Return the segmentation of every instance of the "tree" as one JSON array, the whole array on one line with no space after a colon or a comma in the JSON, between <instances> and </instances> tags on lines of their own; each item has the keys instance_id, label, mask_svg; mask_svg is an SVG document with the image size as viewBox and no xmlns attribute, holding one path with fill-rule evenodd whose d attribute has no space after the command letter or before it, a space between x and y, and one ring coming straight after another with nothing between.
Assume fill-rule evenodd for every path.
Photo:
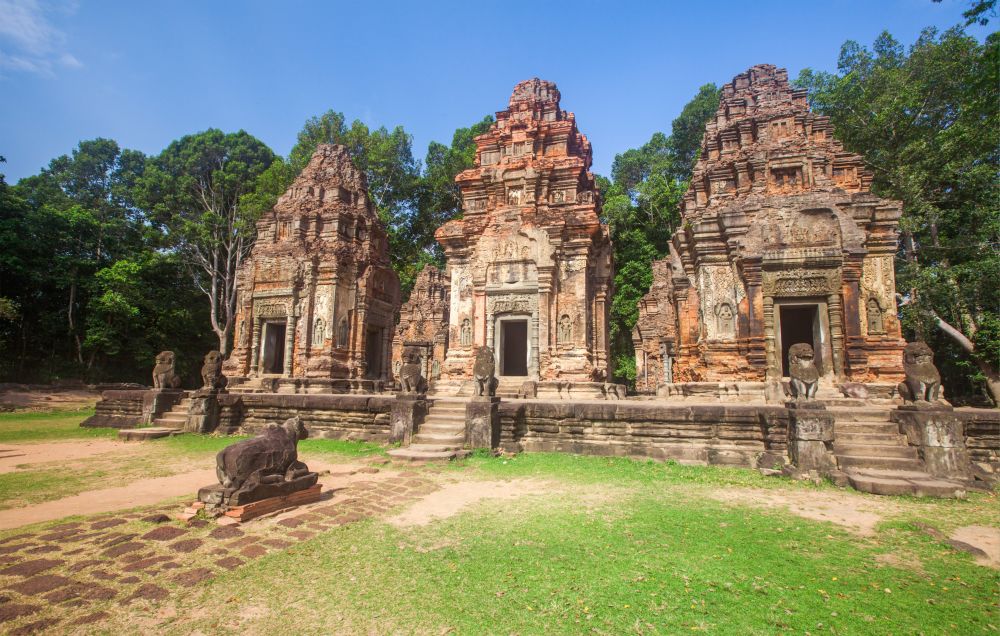
<instances>
[{"instance_id":1,"label":"tree","mask_svg":"<svg viewBox=\"0 0 1000 636\"><path fill-rule=\"evenodd\" d=\"M670 238L680 225L680 205L699 152L705 125L718 109L720 91L714 84L707 84L702 87L672 123L671 135L655 132L649 141L638 149L631 149L615 157L612 168L612 181L600 177L597 181L602 192L604 220L610 225L616 266L614 297L611 304L611 344L615 373L619 380L631 383L635 380L634 352L630 336L638 318L638 303L652 284L651 262L668 254Z\"/></svg>"},{"instance_id":2,"label":"tree","mask_svg":"<svg viewBox=\"0 0 1000 636\"><path fill-rule=\"evenodd\" d=\"M218 340L219 352L227 353L236 311L236 273L253 245L261 201L246 198L260 189L262 177L275 161L275 155L266 145L244 131L226 134L214 128L203 132L186 136L172 143L159 155L150 159L134 188L135 201L147 209L152 220L165 229L167 244L177 250L189 267L196 286L208 298L210 325Z\"/></svg>"},{"instance_id":3,"label":"tree","mask_svg":"<svg viewBox=\"0 0 1000 636\"><path fill-rule=\"evenodd\" d=\"M905 328L911 336L934 341L938 362L947 372L943 374L953 392L967 389L958 377L966 374L974 382L983 382L995 402L1000 402L1000 347L996 344L1000 335L1000 191L997 175L1000 167L1000 35L993 33L982 44L956 27L940 34L934 29L925 30L907 52L888 32L879 36L870 50L850 40L842 47L837 75L804 70L796 82L809 90L814 109L830 116L839 137L848 149L863 155L874 173L873 192L904 202L897 279Z\"/></svg>"}]
</instances>

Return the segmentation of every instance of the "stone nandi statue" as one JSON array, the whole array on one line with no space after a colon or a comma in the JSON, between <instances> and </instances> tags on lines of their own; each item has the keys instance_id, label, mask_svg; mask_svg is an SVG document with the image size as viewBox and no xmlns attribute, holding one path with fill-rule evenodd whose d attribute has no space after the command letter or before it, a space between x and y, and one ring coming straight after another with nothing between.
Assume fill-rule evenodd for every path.
<instances>
[{"instance_id":1,"label":"stone nandi statue","mask_svg":"<svg viewBox=\"0 0 1000 636\"><path fill-rule=\"evenodd\" d=\"M925 342L915 342L906 344L903 354L904 381L897 386L897 390L906 402L937 402L940 396L940 375L933 362L933 351Z\"/></svg>"},{"instance_id":2,"label":"stone nandi statue","mask_svg":"<svg viewBox=\"0 0 1000 636\"><path fill-rule=\"evenodd\" d=\"M181 383L181 378L175 373L175 354L171 351L162 351L155 357L155 365L153 371L153 386L157 389L176 389L180 387Z\"/></svg>"},{"instance_id":3,"label":"stone nandi statue","mask_svg":"<svg viewBox=\"0 0 1000 636\"><path fill-rule=\"evenodd\" d=\"M791 395L797 399L814 399L818 388L819 373L814 361L814 351L811 345L804 343L795 343L789 348L788 355Z\"/></svg>"},{"instance_id":4,"label":"stone nandi statue","mask_svg":"<svg viewBox=\"0 0 1000 636\"><path fill-rule=\"evenodd\" d=\"M297 459L297 442L308 437L308 432L300 418L296 416L287 420L281 425L271 424L257 437L232 444L218 453L216 457L216 471L220 485L201 489L198 498L210 504L236 506L272 497L287 495L313 486L318 481L318 474L310 471L306 465Z\"/></svg>"}]
</instances>

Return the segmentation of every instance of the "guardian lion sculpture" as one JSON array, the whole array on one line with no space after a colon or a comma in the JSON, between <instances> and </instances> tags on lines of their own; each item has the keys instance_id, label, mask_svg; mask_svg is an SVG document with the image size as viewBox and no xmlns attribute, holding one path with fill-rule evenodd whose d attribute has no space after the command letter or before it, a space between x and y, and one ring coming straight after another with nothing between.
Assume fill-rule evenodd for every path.
<instances>
[{"instance_id":1,"label":"guardian lion sculpture","mask_svg":"<svg viewBox=\"0 0 1000 636\"><path fill-rule=\"evenodd\" d=\"M153 374L153 386L157 389L176 389L180 387L181 383L181 379L175 372L175 354L171 351L162 351L156 356Z\"/></svg>"},{"instance_id":2,"label":"guardian lion sculpture","mask_svg":"<svg viewBox=\"0 0 1000 636\"><path fill-rule=\"evenodd\" d=\"M898 385L897 390L906 402L936 402L940 396L940 375L933 362L933 351L925 342L915 342L906 344L903 354L904 381Z\"/></svg>"},{"instance_id":3,"label":"guardian lion sculpture","mask_svg":"<svg viewBox=\"0 0 1000 636\"><path fill-rule=\"evenodd\" d=\"M474 394L477 397L494 397L498 382L495 373L495 357L492 348L485 346L478 350L474 364L473 371L473 376L475 381Z\"/></svg>"},{"instance_id":4,"label":"guardian lion sculpture","mask_svg":"<svg viewBox=\"0 0 1000 636\"><path fill-rule=\"evenodd\" d=\"M814 361L814 351L811 345L804 343L795 343L788 350L790 384L792 396L798 399L814 399L818 388L819 373Z\"/></svg>"}]
</instances>

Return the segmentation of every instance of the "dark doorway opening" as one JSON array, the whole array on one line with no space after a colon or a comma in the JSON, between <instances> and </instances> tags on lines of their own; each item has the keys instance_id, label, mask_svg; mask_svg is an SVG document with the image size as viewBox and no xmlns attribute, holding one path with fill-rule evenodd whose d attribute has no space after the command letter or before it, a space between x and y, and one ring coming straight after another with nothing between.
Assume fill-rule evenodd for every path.
<instances>
[{"instance_id":1,"label":"dark doorway opening","mask_svg":"<svg viewBox=\"0 0 1000 636\"><path fill-rule=\"evenodd\" d=\"M286 327L285 323L265 323L263 355L263 373L268 374L281 374L284 372L285 350L285 341Z\"/></svg>"},{"instance_id":2,"label":"dark doorway opening","mask_svg":"<svg viewBox=\"0 0 1000 636\"><path fill-rule=\"evenodd\" d=\"M816 343L814 337L816 331L817 309L816 305L802 305L798 306L781 306L780 311L782 376L789 376L788 351L793 344L800 343L806 343L813 347L818 362L820 353L816 351Z\"/></svg>"},{"instance_id":3,"label":"dark doorway opening","mask_svg":"<svg viewBox=\"0 0 1000 636\"><path fill-rule=\"evenodd\" d=\"M368 328L366 335L366 350L365 354L367 371L368 378L379 378L382 373L382 336L383 332L381 328Z\"/></svg>"},{"instance_id":4,"label":"dark doorway opening","mask_svg":"<svg viewBox=\"0 0 1000 636\"><path fill-rule=\"evenodd\" d=\"M501 323L501 376L527 376L527 355L528 351L527 330L527 320L505 320Z\"/></svg>"}]
</instances>

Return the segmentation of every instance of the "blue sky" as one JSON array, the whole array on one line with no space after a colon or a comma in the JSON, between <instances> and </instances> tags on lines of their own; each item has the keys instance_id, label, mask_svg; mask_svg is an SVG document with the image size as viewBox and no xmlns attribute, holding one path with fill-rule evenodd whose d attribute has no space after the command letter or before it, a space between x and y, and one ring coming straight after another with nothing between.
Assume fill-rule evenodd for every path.
<instances>
[{"instance_id":1,"label":"blue sky","mask_svg":"<svg viewBox=\"0 0 1000 636\"><path fill-rule=\"evenodd\" d=\"M34 173L82 139L110 137L127 147L154 154L181 135L215 127L231 132L243 128L285 156L306 119L332 108L374 127L402 125L414 138L414 153L421 159L430 140L450 143L452 132L504 107L515 82L535 76L558 82L564 108L576 112L578 124L593 142L595 172L607 174L616 153L641 145L657 130L669 131L670 122L704 82L722 83L757 62L787 67L793 78L804 66L834 71L841 44L850 38L867 45L885 28L908 46L925 26L946 28L961 22L966 0L883 0L659 2L521 1L481 2L129 1L0 0L0 152L9 162L0 168L10 183ZM973 27L969 31L982 39L988 29Z\"/></svg>"}]
</instances>

